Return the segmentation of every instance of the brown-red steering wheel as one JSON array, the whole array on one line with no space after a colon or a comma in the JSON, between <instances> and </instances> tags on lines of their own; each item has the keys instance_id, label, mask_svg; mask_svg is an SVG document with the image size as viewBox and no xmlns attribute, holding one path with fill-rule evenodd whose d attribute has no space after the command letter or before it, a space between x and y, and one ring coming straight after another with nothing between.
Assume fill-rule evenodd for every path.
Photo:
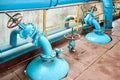
<instances>
[{"instance_id":1,"label":"brown-red steering wheel","mask_svg":"<svg viewBox=\"0 0 120 80\"><path fill-rule=\"evenodd\" d=\"M9 28L13 28L17 26L21 21L23 16L22 17L21 13L17 13L15 14L11 17L10 18L7 23L7 27Z\"/></svg>"}]
</instances>

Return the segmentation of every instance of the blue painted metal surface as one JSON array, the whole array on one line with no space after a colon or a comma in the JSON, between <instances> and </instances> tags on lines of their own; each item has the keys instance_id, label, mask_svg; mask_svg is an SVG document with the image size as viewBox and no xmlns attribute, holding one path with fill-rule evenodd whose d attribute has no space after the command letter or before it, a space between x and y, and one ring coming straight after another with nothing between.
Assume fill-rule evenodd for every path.
<instances>
[{"instance_id":1,"label":"blue painted metal surface","mask_svg":"<svg viewBox=\"0 0 120 80\"><path fill-rule=\"evenodd\" d=\"M54 58L54 60L49 63L48 61L48 63L44 62L43 61L41 58L42 57L38 57L31 61L30 63L27 67L26 70L26 72L27 70L26 75L28 75L28 77L31 77L31 80L62 80L62 78L66 77L67 73L69 69L68 63L62 58Z\"/></svg>"},{"instance_id":2,"label":"blue painted metal surface","mask_svg":"<svg viewBox=\"0 0 120 80\"><path fill-rule=\"evenodd\" d=\"M100 0L103 2L104 8L104 21L105 19L104 26L106 28L112 28L112 23L113 15L112 17L113 9L113 4L112 0Z\"/></svg>"},{"instance_id":3,"label":"blue painted metal surface","mask_svg":"<svg viewBox=\"0 0 120 80\"><path fill-rule=\"evenodd\" d=\"M33 80L59 80L65 77L67 74L69 70L69 66L67 62L62 58L59 58L59 53L60 55L63 51L62 49L58 49L58 48L54 50L53 51L50 43L47 39L44 33L37 29L37 28L33 23L23 24L25 23L20 23L18 24L19 28L19 34L21 38L27 39L29 36L32 40L32 44L33 42L36 46L40 47L40 45L43 51L43 53L41 53L39 57L35 58L33 61L28 64L25 71L28 77Z\"/></svg>"},{"instance_id":4,"label":"blue painted metal surface","mask_svg":"<svg viewBox=\"0 0 120 80\"><path fill-rule=\"evenodd\" d=\"M21 46L13 48L13 49L8 50L4 52L1 52L0 55L0 64L1 64L7 61L17 57L26 53L36 48L32 43L28 43L30 44L25 44Z\"/></svg>"},{"instance_id":5,"label":"blue painted metal surface","mask_svg":"<svg viewBox=\"0 0 120 80\"><path fill-rule=\"evenodd\" d=\"M103 44L107 43L111 41L111 39L108 35L103 33L102 34L94 33L96 32L92 32L88 33L85 37L88 41L96 43Z\"/></svg>"},{"instance_id":6,"label":"blue painted metal surface","mask_svg":"<svg viewBox=\"0 0 120 80\"><path fill-rule=\"evenodd\" d=\"M20 32L18 31L20 30L16 29L12 31L10 35L10 45L12 46L16 46L17 44L17 34Z\"/></svg>"},{"instance_id":7,"label":"blue painted metal surface","mask_svg":"<svg viewBox=\"0 0 120 80\"><path fill-rule=\"evenodd\" d=\"M75 41L71 39L72 40L68 40L68 45L69 43L68 47L71 52L75 47Z\"/></svg>"},{"instance_id":8,"label":"blue painted metal surface","mask_svg":"<svg viewBox=\"0 0 120 80\"><path fill-rule=\"evenodd\" d=\"M103 32L101 28L99 22L98 24L97 20L95 20L93 13L95 11L96 7L94 7L96 6L92 7L91 11L87 13L86 18L85 16L84 21L86 24L93 25L95 28L96 29L92 32L87 34L85 37L88 41L96 43L101 43L102 44L107 43L111 41L111 39L108 35Z\"/></svg>"},{"instance_id":9,"label":"blue painted metal surface","mask_svg":"<svg viewBox=\"0 0 120 80\"><path fill-rule=\"evenodd\" d=\"M22 0L1 0L0 3L0 11L4 11L8 10L6 11L11 10L23 10L28 9L26 10L31 9L46 8L47 8L58 5L67 4L75 3L82 2L86 2L90 0L73 0L75 1L71 0L28 0L30 1Z\"/></svg>"}]
</instances>

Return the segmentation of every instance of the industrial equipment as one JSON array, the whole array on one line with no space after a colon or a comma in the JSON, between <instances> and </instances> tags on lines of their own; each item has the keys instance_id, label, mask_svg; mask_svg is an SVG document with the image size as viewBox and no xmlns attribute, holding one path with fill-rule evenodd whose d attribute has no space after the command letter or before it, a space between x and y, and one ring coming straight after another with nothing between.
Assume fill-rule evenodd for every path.
<instances>
[{"instance_id":1,"label":"industrial equipment","mask_svg":"<svg viewBox=\"0 0 120 80\"><path fill-rule=\"evenodd\" d=\"M83 18L85 19L83 19L86 24L92 25L96 28L93 30L93 32L88 33L85 37L88 41L97 43L101 43L102 44L107 43L111 41L111 38L106 34L104 32L101 28L100 25L94 17L94 13L93 15L94 11L95 11L98 9L94 6L92 7L90 12L87 12L87 15Z\"/></svg>"},{"instance_id":2,"label":"industrial equipment","mask_svg":"<svg viewBox=\"0 0 120 80\"><path fill-rule=\"evenodd\" d=\"M81 36L77 33L74 33L74 31L72 27L71 30L72 28L71 33L65 34L64 36L68 41L68 45L69 43L68 48L70 52L75 52L76 51L75 48L75 40L79 39L80 37Z\"/></svg>"},{"instance_id":3,"label":"industrial equipment","mask_svg":"<svg viewBox=\"0 0 120 80\"><path fill-rule=\"evenodd\" d=\"M0 64L17 57L24 54L29 51L41 46L41 47L43 51L40 55L40 56L32 60L27 66L25 70L26 75L31 79L34 80L60 80L65 77L68 73L69 69L69 66L65 59L60 57L59 55L63 53L63 50L57 48L53 50L50 43L51 42L54 42L59 40L63 38L65 33L65 38L68 39L68 43L69 43L68 47L70 51L75 52L75 40L80 38L80 35L76 33L73 33L75 30L78 31L79 21L79 15L77 15L77 23L76 21L77 28L76 26L71 29L73 30L70 29L69 24L65 24L66 29L62 31L52 35L48 36L48 39L47 39L45 34L39 30L37 28L33 23L29 23L25 24L26 23L21 23L22 17L23 16L19 13L16 14L12 16L9 15L8 12L23 11L37 10L44 9L43 13L46 9L60 8L64 7L66 4L70 4L82 2L86 2L95 1L93 0L31 0L27 1L23 0L1 0L0 5L0 13L4 13L10 17L9 21L8 19L7 27L9 28L13 28L17 26L19 27L15 29L11 32L10 41L10 46L13 46L8 49L9 48L7 48L3 50L0 49ZM94 12L96 8L94 7L92 7L91 11L87 13L87 14L83 19L83 20L86 24L93 25L94 25L96 29L92 32L87 34L85 37L88 40L92 42L101 43L107 43L111 41L111 38L106 34L104 32L100 27L99 23L98 23L94 17L93 12ZM108 28L112 28L112 13L113 7L112 0L99 0L103 3L104 11L104 21L105 19L104 25L106 29ZM20 37L24 39L30 38L32 42L33 43L26 43L21 46L17 47L16 45L17 41L16 39L18 33ZM74 17L70 17L65 20L66 21L74 20ZM77 3L78 9L80 9L80 4L78 5ZM46 26L47 25L43 25L44 30ZM67 5L67 7L70 6L72 5ZM70 34L66 34L67 33L68 33L71 32ZM21 53L19 55L19 52L23 52ZM82 25L83 27L83 22ZM47 40L50 40L50 42L49 41Z\"/></svg>"},{"instance_id":4,"label":"industrial equipment","mask_svg":"<svg viewBox=\"0 0 120 80\"><path fill-rule=\"evenodd\" d=\"M53 50L52 49L50 42L47 39L44 33L37 29L37 28L33 23L29 23L25 24L26 23L20 23L21 19L22 21L22 15L21 17L20 13L17 13L11 17L10 15L6 13L10 18L8 21L7 27L10 28L16 27L18 24L18 28L14 30L20 35L20 37L24 39L31 38L33 45L34 43L37 47L41 46L43 51L40 55L41 56L39 56L31 61L27 66L25 71L27 76L31 79L34 80L60 80L65 77L66 77L66 74L67 76L69 70L69 66L67 62L62 58L58 56L62 53L63 53L63 50L61 49L55 48L57 49Z\"/></svg>"}]
</instances>

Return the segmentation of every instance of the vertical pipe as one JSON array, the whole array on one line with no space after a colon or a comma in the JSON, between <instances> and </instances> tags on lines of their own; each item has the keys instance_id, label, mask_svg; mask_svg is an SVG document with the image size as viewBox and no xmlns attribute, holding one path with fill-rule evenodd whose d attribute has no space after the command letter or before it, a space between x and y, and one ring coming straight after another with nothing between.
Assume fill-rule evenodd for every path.
<instances>
[{"instance_id":1,"label":"vertical pipe","mask_svg":"<svg viewBox=\"0 0 120 80\"><path fill-rule=\"evenodd\" d=\"M112 22L113 16L112 18L113 9L113 5L112 0L102 0L104 7L104 17L105 21L104 26L106 28L112 28Z\"/></svg>"},{"instance_id":2,"label":"vertical pipe","mask_svg":"<svg viewBox=\"0 0 120 80\"><path fill-rule=\"evenodd\" d=\"M100 25L97 21L98 20L92 19L92 23L94 26L96 31L102 31Z\"/></svg>"},{"instance_id":3,"label":"vertical pipe","mask_svg":"<svg viewBox=\"0 0 120 80\"><path fill-rule=\"evenodd\" d=\"M38 43L40 47L41 45L43 52L43 54L47 56L51 56L53 54L52 47L50 43L45 36L40 36L38 40Z\"/></svg>"},{"instance_id":4,"label":"vertical pipe","mask_svg":"<svg viewBox=\"0 0 120 80\"><path fill-rule=\"evenodd\" d=\"M16 29L12 31L10 35L10 45L15 46L17 45L17 34L20 32L18 31L20 30Z\"/></svg>"}]
</instances>

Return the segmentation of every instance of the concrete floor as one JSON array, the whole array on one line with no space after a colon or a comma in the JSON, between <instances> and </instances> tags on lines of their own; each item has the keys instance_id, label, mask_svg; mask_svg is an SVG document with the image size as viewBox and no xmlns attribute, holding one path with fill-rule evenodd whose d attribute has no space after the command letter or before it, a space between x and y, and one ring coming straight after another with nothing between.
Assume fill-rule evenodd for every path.
<instances>
[{"instance_id":1,"label":"concrete floor","mask_svg":"<svg viewBox=\"0 0 120 80\"><path fill-rule=\"evenodd\" d=\"M113 27L111 36L113 41L107 44L99 44L91 43L85 40L84 36L80 36L82 37L80 39L76 41L76 52L74 53L70 53L67 48L67 42L64 43L58 46L59 48L63 48L65 53L66 54L62 55L68 62L70 66L70 70L68 76L62 80L120 80L120 46L120 19L119 19L114 22L113 23ZM25 67L27 63L28 62L24 62L24 63L18 65L3 73L0 73L0 80L30 80L25 76L24 71Z\"/></svg>"}]
</instances>

